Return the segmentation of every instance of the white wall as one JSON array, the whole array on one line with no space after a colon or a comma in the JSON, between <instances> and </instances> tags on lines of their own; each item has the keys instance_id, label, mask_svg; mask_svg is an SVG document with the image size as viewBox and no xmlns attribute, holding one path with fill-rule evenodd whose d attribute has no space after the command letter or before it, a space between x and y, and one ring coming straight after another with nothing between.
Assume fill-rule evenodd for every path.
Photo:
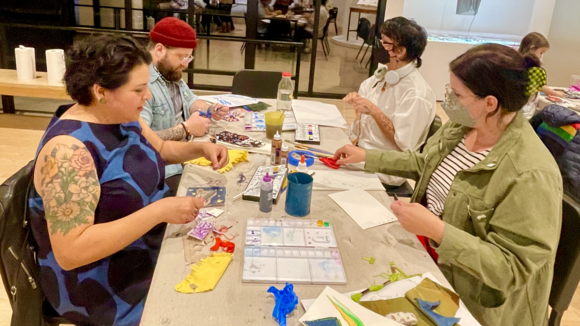
<instances>
[{"instance_id":1,"label":"white wall","mask_svg":"<svg viewBox=\"0 0 580 326\"><path fill-rule=\"evenodd\" d=\"M558 86L567 86L569 85L572 74L580 75L580 37L578 33L580 30L580 1L576 0L557 0L555 6L548 36L549 41L551 46L549 51L544 56L544 65L548 74L548 84Z\"/></svg>"},{"instance_id":2,"label":"white wall","mask_svg":"<svg viewBox=\"0 0 580 326\"><path fill-rule=\"evenodd\" d=\"M534 5L536 1L553 1L551 0L481 0L479 11L473 22L471 33L501 34L516 35L522 36L527 34ZM404 13L405 17L415 19L417 22L428 30L457 31L463 31L467 32L474 16L456 15L457 0L404 0Z\"/></svg>"}]
</instances>

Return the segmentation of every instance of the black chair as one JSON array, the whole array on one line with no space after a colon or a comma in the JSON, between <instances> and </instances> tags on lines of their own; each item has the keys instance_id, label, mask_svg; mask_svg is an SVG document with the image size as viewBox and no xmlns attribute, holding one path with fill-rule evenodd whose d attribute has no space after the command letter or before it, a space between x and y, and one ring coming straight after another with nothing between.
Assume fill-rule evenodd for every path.
<instances>
[{"instance_id":1,"label":"black chair","mask_svg":"<svg viewBox=\"0 0 580 326\"><path fill-rule=\"evenodd\" d=\"M367 52L369 47L373 46L374 35L372 26L369 20L365 18L361 18L357 27L357 36L361 38L363 41L355 59L359 59L358 58L364 46L367 45L365 52L360 62L362 63Z\"/></svg>"},{"instance_id":2,"label":"black chair","mask_svg":"<svg viewBox=\"0 0 580 326\"><path fill-rule=\"evenodd\" d=\"M334 24L335 28L335 35L338 35L337 23L336 22L338 14L338 8L336 7L332 8L334 9L329 10L329 24L332 23Z\"/></svg>"},{"instance_id":3,"label":"black chair","mask_svg":"<svg viewBox=\"0 0 580 326\"><path fill-rule=\"evenodd\" d=\"M270 23L268 26L268 30L265 36L265 38L269 40L284 41L288 41L290 42L294 40L292 33L293 29L292 29L290 21L283 19L270 18Z\"/></svg>"},{"instance_id":4,"label":"black chair","mask_svg":"<svg viewBox=\"0 0 580 326\"><path fill-rule=\"evenodd\" d=\"M383 184L389 196L393 196L394 193L399 197L411 197L414 191L413 186L412 188L408 181L406 181L400 186L394 186ZM434 135L442 126L442 120L436 113L434 119L430 126L425 143L420 147L420 152L422 152L428 139Z\"/></svg>"},{"instance_id":5,"label":"black chair","mask_svg":"<svg viewBox=\"0 0 580 326\"><path fill-rule=\"evenodd\" d=\"M40 268L35 258L36 247L27 218L28 198L32 186L34 160L4 182L0 187L0 277L7 293L12 310L11 326L23 325L38 326L57 326L61 324L71 324L68 320L59 316L44 299L40 286Z\"/></svg>"},{"instance_id":6,"label":"black chair","mask_svg":"<svg viewBox=\"0 0 580 326\"><path fill-rule=\"evenodd\" d=\"M232 89L232 93L256 98L277 98L278 85L282 77L282 72L269 71L241 70L236 73L233 79Z\"/></svg>"},{"instance_id":7,"label":"black chair","mask_svg":"<svg viewBox=\"0 0 580 326\"><path fill-rule=\"evenodd\" d=\"M552 309L549 320L549 326L559 326L564 313L568 309L580 281L580 237L578 237L578 230L580 230L580 203L565 193L563 197L562 224L561 234L555 260L554 275L549 300L549 304Z\"/></svg>"},{"instance_id":8,"label":"black chair","mask_svg":"<svg viewBox=\"0 0 580 326\"><path fill-rule=\"evenodd\" d=\"M323 47L323 51L326 59L327 61L328 59L327 55L330 54L330 48L327 36L328 32L328 28L330 23L330 18L329 18L324 26L322 35L319 35L318 38ZM313 35L310 34L305 36L305 39L312 39Z\"/></svg>"}]
</instances>

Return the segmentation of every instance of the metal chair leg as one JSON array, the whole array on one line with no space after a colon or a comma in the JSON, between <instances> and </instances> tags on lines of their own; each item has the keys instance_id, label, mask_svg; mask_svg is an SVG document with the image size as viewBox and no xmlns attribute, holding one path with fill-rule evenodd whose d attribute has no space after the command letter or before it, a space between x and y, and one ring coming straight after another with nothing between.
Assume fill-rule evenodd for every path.
<instances>
[{"instance_id":1,"label":"metal chair leg","mask_svg":"<svg viewBox=\"0 0 580 326\"><path fill-rule=\"evenodd\" d=\"M561 321L563 316L563 312L561 313L554 310L552 310L550 315L549 320L548 326L560 326Z\"/></svg>"},{"instance_id":2,"label":"metal chair leg","mask_svg":"<svg viewBox=\"0 0 580 326\"><path fill-rule=\"evenodd\" d=\"M336 20L333 22L335 26L335 35L338 35L337 24L336 25Z\"/></svg>"},{"instance_id":3,"label":"metal chair leg","mask_svg":"<svg viewBox=\"0 0 580 326\"><path fill-rule=\"evenodd\" d=\"M361 52L363 47L364 47L365 44L364 41L360 48L358 53L357 54L356 58L355 59L355 60L359 58L357 57L360 55L360 51Z\"/></svg>"},{"instance_id":4,"label":"metal chair leg","mask_svg":"<svg viewBox=\"0 0 580 326\"><path fill-rule=\"evenodd\" d=\"M326 48L324 44L324 40L321 40L321 41L323 48L323 52L325 56L325 59L328 60Z\"/></svg>"},{"instance_id":5,"label":"metal chair leg","mask_svg":"<svg viewBox=\"0 0 580 326\"><path fill-rule=\"evenodd\" d=\"M362 58L361 59L360 63L362 64L363 61L365 57L370 46L367 46L364 53Z\"/></svg>"}]
</instances>

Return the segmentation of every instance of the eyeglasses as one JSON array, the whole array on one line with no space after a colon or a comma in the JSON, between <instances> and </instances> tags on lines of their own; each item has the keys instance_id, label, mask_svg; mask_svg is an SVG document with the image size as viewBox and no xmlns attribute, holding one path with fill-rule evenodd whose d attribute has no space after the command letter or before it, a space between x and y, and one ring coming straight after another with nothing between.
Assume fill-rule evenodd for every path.
<instances>
[{"instance_id":1,"label":"eyeglasses","mask_svg":"<svg viewBox=\"0 0 580 326\"><path fill-rule=\"evenodd\" d=\"M177 55L177 57L181 60L181 64L186 65L188 65L194 58L194 56L192 55ZM171 47L169 47L162 44L168 51L174 49Z\"/></svg>"},{"instance_id":2,"label":"eyeglasses","mask_svg":"<svg viewBox=\"0 0 580 326\"><path fill-rule=\"evenodd\" d=\"M194 56L192 55L186 56L182 56L178 55L177 57L180 59L182 64L186 65L190 63L194 58Z\"/></svg>"},{"instance_id":3,"label":"eyeglasses","mask_svg":"<svg viewBox=\"0 0 580 326\"><path fill-rule=\"evenodd\" d=\"M390 46L394 47L394 43L385 41L381 39L380 42L383 46L388 45L392 45Z\"/></svg>"}]
</instances>

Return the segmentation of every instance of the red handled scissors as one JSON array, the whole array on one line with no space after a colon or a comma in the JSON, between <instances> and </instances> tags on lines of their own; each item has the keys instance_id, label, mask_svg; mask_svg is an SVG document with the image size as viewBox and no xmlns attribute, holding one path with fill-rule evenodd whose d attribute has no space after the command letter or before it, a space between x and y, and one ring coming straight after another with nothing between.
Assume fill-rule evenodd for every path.
<instances>
[{"instance_id":1,"label":"red handled scissors","mask_svg":"<svg viewBox=\"0 0 580 326\"><path fill-rule=\"evenodd\" d=\"M327 166L333 169L339 169L340 165L337 164L336 160L335 160L332 158L322 157L318 159Z\"/></svg>"}]
</instances>

